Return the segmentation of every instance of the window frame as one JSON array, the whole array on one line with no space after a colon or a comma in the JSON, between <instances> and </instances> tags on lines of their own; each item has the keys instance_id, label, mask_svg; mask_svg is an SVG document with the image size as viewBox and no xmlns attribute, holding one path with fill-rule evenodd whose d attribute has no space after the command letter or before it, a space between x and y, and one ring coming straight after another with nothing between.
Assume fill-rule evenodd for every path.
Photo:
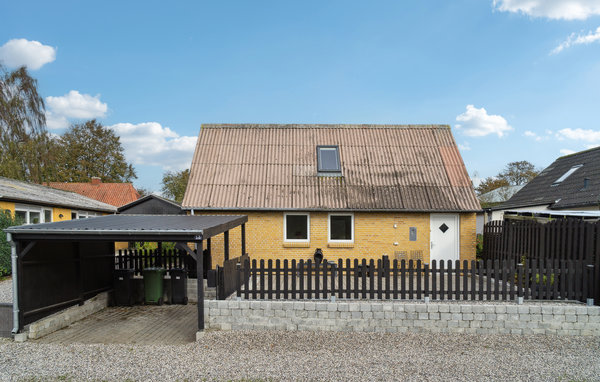
<instances>
[{"instance_id":1,"label":"window frame","mask_svg":"<svg viewBox=\"0 0 600 382\"><path fill-rule=\"evenodd\" d=\"M78 210L80 211L75 211L77 214L77 219L82 219L96 217L101 216L101 214L97 212L88 211L82 210Z\"/></svg>"},{"instance_id":2,"label":"window frame","mask_svg":"<svg viewBox=\"0 0 600 382\"><path fill-rule=\"evenodd\" d=\"M342 171L340 154L339 145L317 145L316 149L317 159L317 170L318 174L326 175L331 174L340 174L341 176ZM335 149L338 169L336 170L321 169L320 152L321 149L331 149L331 148Z\"/></svg>"},{"instance_id":3,"label":"window frame","mask_svg":"<svg viewBox=\"0 0 600 382\"><path fill-rule=\"evenodd\" d=\"M49 223L53 221L53 210L50 208L42 208L42 214L44 221L44 223ZM49 212L50 220L48 221L46 221L45 213L48 212Z\"/></svg>"},{"instance_id":4,"label":"window frame","mask_svg":"<svg viewBox=\"0 0 600 382\"><path fill-rule=\"evenodd\" d=\"M328 243L337 244L335 243L344 244L353 244L355 240L355 220L354 213L328 213L327 225L328 227L327 231L327 235ZM351 240L335 240L331 239L331 216L351 216Z\"/></svg>"},{"instance_id":5,"label":"window frame","mask_svg":"<svg viewBox=\"0 0 600 382\"><path fill-rule=\"evenodd\" d=\"M51 214L51 220L52 218L52 209L44 207L18 204L15 205L14 213L16 218L16 212L25 212L25 221L23 225L39 224L46 223L50 223L45 221L45 217L44 212L49 210ZM31 213L33 212L39 214L39 219L38 223L31 223Z\"/></svg>"},{"instance_id":6,"label":"window frame","mask_svg":"<svg viewBox=\"0 0 600 382\"><path fill-rule=\"evenodd\" d=\"M310 243L310 212L285 212L283 218L283 236L284 242L289 243ZM287 216L307 216L307 239L287 239Z\"/></svg>"}]
</instances>

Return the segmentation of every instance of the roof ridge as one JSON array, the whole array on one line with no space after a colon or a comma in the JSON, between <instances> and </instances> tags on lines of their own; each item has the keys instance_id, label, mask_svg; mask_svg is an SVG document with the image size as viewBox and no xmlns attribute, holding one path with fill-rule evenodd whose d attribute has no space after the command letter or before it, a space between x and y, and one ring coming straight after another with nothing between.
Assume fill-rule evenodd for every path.
<instances>
[{"instance_id":1,"label":"roof ridge","mask_svg":"<svg viewBox=\"0 0 600 382\"><path fill-rule=\"evenodd\" d=\"M450 125L446 124L267 124L245 123L207 123L201 124L201 128L217 129L230 128L255 128L259 129L278 128L294 129L311 128L337 129L346 128L366 129L371 128L391 128L414 129L450 129Z\"/></svg>"},{"instance_id":2,"label":"roof ridge","mask_svg":"<svg viewBox=\"0 0 600 382\"><path fill-rule=\"evenodd\" d=\"M563 158L565 158L582 154L590 152L596 150L600 150L600 146L598 146L592 148L565 155L558 157L557 160Z\"/></svg>"}]
</instances>

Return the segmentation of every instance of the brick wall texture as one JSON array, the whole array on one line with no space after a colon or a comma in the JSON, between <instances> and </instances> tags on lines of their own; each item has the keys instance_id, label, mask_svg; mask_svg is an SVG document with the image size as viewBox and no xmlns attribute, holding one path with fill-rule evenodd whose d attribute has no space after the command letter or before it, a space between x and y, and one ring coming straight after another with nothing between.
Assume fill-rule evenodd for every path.
<instances>
[{"instance_id":1,"label":"brick wall texture","mask_svg":"<svg viewBox=\"0 0 600 382\"><path fill-rule=\"evenodd\" d=\"M285 243L283 233L283 212L225 211L213 211L209 213L196 211L196 215L222 214L227 215L248 215L246 227L246 250L252 259L288 259L305 260L312 259L315 250L321 247L327 260L334 261L340 259L379 259L384 255L388 255L392 261L397 251L422 251L424 261L430 261L430 213L373 212L354 212L354 228L355 232L353 244L336 244L328 243L328 212L310 212L310 243ZM461 213L460 218L460 260L475 260L476 227L476 213ZM219 235L211 239L211 247L213 267L223 262L223 235ZM230 259L241 255L241 228L237 227L230 232ZM409 227L417 227L417 241L409 241Z\"/></svg>"},{"instance_id":2,"label":"brick wall texture","mask_svg":"<svg viewBox=\"0 0 600 382\"><path fill-rule=\"evenodd\" d=\"M508 334L527 335L532 334L600 336L600 307L596 306L571 305L547 303L501 304L421 303L374 302L370 301L244 301L230 300L220 301L213 300L205 302L205 324L207 329L226 330L250 330L325 331L365 332L435 332L493 334Z\"/></svg>"}]
</instances>

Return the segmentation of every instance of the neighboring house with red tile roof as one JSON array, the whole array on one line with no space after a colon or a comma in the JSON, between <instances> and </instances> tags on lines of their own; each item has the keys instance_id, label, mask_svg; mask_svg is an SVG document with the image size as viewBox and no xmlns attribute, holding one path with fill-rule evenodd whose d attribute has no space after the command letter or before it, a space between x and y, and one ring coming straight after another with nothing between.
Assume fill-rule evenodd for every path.
<instances>
[{"instance_id":1,"label":"neighboring house with red tile roof","mask_svg":"<svg viewBox=\"0 0 600 382\"><path fill-rule=\"evenodd\" d=\"M87 183L48 182L43 184L56 189L74 192L87 197L93 199L118 207L132 202L142 197L135 189L131 183L103 183L99 177L92 177L91 182Z\"/></svg>"},{"instance_id":2,"label":"neighboring house with red tile roof","mask_svg":"<svg viewBox=\"0 0 600 382\"><path fill-rule=\"evenodd\" d=\"M475 260L475 213L481 209L449 126L445 125L284 125L213 124L202 125L191 167L190 176L182 206L193 214L248 214L247 233L247 250L251 257L261 259L310 259L317 248L321 248L327 260L347 259L377 259L386 254L392 259ZM222 242L212 244L213 258L222 259ZM235 228L232 232L232 253L237 253L238 233Z\"/></svg>"},{"instance_id":3,"label":"neighboring house with red tile roof","mask_svg":"<svg viewBox=\"0 0 600 382\"><path fill-rule=\"evenodd\" d=\"M113 206L76 193L59 190L38 184L0 177L0 212L7 211L11 214L21 219L24 224L47 223L82 218L86 218L116 213L118 209Z\"/></svg>"}]
</instances>

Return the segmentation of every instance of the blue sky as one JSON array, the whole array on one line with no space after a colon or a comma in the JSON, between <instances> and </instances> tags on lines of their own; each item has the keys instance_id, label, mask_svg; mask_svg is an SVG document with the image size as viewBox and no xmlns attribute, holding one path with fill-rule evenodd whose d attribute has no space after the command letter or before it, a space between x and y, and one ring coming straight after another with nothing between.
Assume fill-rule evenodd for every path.
<instances>
[{"instance_id":1,"label":"blue sky","mask_svg":"<svg viewBox=\"0 0 600 382\"><path fill-rule=\"evenodd\" d=\"M133 184L158 192L163 171L188 168L201 123L339 123L450 124L470 174L483 177L496 175L509 161L526 160L544 168L558 156L600 144L600 0L317 1L252 1L174 2L153 1L135 2L111 1L99 2L3 2L0 6L0 58L9 67L25 63L37 79L48 110L48 128L58 134L71 122L95 117L119 134L139 177Z\"/></svg>"}]
</instances>

